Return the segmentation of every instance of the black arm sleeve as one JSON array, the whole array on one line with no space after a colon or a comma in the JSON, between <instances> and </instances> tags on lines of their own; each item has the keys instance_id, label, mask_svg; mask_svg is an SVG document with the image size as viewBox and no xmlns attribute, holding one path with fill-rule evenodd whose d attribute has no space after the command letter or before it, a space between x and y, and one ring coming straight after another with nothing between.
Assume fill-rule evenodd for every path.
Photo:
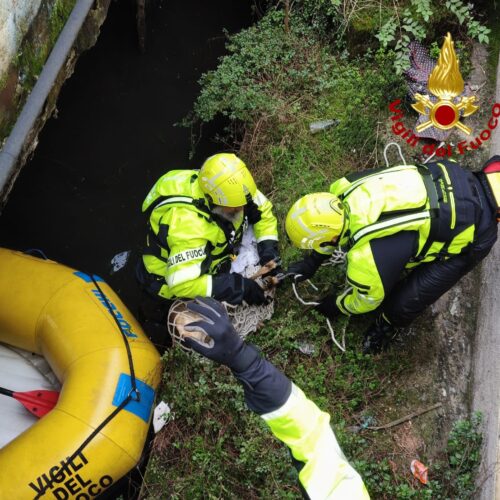
<instances>
[{"instance_id":1,"label":"black arm sleeve","mask_svg":"<svg viewBox=\"0 0 500 500\"><path fill-rule=\"evenodd\" d=\"M233 304L241 304L244 298L244 293L243 276L237 273L220 273L212 276L212 297L219 301L224 301Z\"/></svg>"},{"instance_id":2,"label":"black arm sleeve","mask_svg":"<svg viewBox=\"0 0 500 500\"><path fill-rule=\"evenodd\" d=\"M279 259L278 241L274 240L263 240L257 244L257 246L259 257L259 261L260 265L264 265L270 261Z\"/></svg>"},{"instance_id":3,"label":"black arm sleeve","mask_svg":"<svg viewBox=\"0 0 500 500\"><path fill-rule=\"evenodd\" d=\"M239 373L233 372L234 376L242 383L244 390L246 403L249 409L260 415L271 412L281 407L289 398L291 391L291 381L279 370L271 363L260 355L247 369Z\"/></svg>"},{"instance_id":4,"label":"black arm sleeve","mask_svg":"<svg viewBox=\"0 0 500 500\"><path fill-rule=\"evenodd\" d=\"M403 270L410 259L415 253L418 242L418 233L414 231L401 231L401 232L388 236L371 240L370 245L376 266L384 288L385 296L389 294L400 277Z\"/></svg>"}]
</instances>

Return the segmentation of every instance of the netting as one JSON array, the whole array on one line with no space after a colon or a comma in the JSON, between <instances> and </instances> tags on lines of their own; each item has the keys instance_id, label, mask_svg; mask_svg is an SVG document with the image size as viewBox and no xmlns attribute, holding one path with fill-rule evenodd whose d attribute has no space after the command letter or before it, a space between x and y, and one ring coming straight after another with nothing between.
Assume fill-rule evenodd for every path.
<instances>
[{"instance_id":1,"label":"netting","mask_svg":"<svg viewBox=\"0 0 500 500\"><path fill-rule=\"evenodd\" d=\"M232 262L231 271L240 273L247 278L253 279L265 290L265 294L269 299L268 304L257 306L244 303L240 305L223 304L236 331L241 338L245 338L249 333L257 331L265 321L270 319L274 312L274 297L275 289L269 279L261 276L268 270L260 267L256 241L251 226L244 234L237 258ZM186 336L201 335L201 332L187 332L184 327L187 323L197 320L197 315L186 308L187 300L178 299L174 302L169 311L167 323L168 330L174 343L179 345L186 350L190 350L181 341ZM208 338L197 338L197 341L206 342Z\"/></svg>"}]
</instances>

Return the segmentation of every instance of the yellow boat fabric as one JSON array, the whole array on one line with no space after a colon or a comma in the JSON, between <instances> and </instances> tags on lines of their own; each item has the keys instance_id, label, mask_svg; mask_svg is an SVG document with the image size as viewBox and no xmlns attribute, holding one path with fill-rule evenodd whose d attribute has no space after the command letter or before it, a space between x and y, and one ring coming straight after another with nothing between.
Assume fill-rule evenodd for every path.
<instances>
[{"instance_id":1,"label":"yellow boat fabric","mask_svg":"<svg viewBox=\"0 0 500 500\"><path fill-rule=\"evenodd\" d=\"M103 492L136 465L140 458L149 427L155 392L160 380L162 367L158 352L142 331L140 326L111 288L100 279L96 278L103 295L89 276L49 260L45 260L0 248L0 341L44 356L62 385L59 401L53 410L0 450L0 500L46 498L92 498ZM132 383L131 373L125 342L129 345L140 401L131 401L122 410L117 409L129 394ZM106 299L115 313L114 318L106 304ZM116 322L120 323L125 336L125 341ZM115 411L113 419L106 420Z\"/></svg>"}]
</instances>

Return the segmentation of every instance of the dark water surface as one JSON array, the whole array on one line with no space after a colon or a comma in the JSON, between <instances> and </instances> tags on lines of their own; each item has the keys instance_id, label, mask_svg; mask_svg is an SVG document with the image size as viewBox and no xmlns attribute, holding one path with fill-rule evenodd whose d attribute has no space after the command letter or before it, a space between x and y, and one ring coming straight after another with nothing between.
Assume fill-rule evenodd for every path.
<instances>
[{"instance_id":1,"label":"dark water surface","mask_svg":"<svg viewBox=\"0 0 500 500\"><path fill-rule=\"evenodd\" d=\"M139 53L135 23L135 6L132 0L113 2L96 46L80 58L73 76L64 85L58 101L58 117L50 120L42 132L34 155L21 172L0 218L0 246L23 250L38 247L50 258L75 268L100 275L117 291L132 312L136 313L140 293L134 277L134 266L146 233L146 222L141 213L142 201L156 179L168 170L178 168L199 168L203 159L221 148L211 140L222 124L206 127L193 159L189 161L190 129L173 126L188 113L199 90L197 82L202 73L216 66L217 58L224 53L224 27L232 34L251 23L251 1L213 0L150 0L147 15L146 54ZM136 498L140 484L140 472L136 471L116 485L104 498ZM111 273L111 260L117 253L129 250L133 252L128 264L115 274Z\"/></svg>"},{"instance_id":2,"label":"dark water surface","mask_svg":"<svg viewBox=\"0 0 500 500\"><path fill-rule=\"evenodd\" d=\"M140 210L143 199L156 179L166 171L175 168L199 168L204 158L221 148L210 139L217 131L217 125L206 127L193 159L189 161L190 129L173 126L188 113L199 90L197 82L202 73L216 66L217 58L224 53L224 27L232 34L251 23L251 1L211 0L152 0L148 3L146 54L139 53L135 23L135 3L131 0L113 2L96 46L79 58L74 75L64 85L58 101L58 117L50 120L43 130L34 156L20 174L0 219L0 246L23 250L31 248L40 248L52 259L76 268L101 275L118 293L133 313L137 309L138 291L133 274L133 267L145 234L145 221ZM127 267L112 275L110 262L114 255L127 249L134 252Z\"/></svg>"}]
</instances>

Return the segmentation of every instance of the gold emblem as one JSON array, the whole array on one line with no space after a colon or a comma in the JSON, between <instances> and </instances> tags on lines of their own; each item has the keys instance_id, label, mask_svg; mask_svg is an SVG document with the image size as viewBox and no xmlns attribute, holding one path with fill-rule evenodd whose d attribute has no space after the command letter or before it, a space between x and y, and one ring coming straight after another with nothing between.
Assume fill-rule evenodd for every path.
<instances>
[{"instance_id":1,"label":"gold emblem","mask_svg":"<svg viewBox=\"0 0 500 500\"><path fill-rule=\"evenodd\" d=\"M428 83L428 87L431 93L439 99L434 104L428 95L415 94L416 101L412 106L417 112L423 115L429 115L429 119L416 127L418 133L432 126L443 130L447 130L456 127L467 134L471 134L472 129L460 122L460 112L463 111L462 116L466 117L476 112L480 107L475 105L476 96L462 97L458 103L454 104L454 99L464 91L464 82L460 72L453 42L450 33L448 33L441 49L437 64L430 75Z\"/></svg>"}]
</instances>

